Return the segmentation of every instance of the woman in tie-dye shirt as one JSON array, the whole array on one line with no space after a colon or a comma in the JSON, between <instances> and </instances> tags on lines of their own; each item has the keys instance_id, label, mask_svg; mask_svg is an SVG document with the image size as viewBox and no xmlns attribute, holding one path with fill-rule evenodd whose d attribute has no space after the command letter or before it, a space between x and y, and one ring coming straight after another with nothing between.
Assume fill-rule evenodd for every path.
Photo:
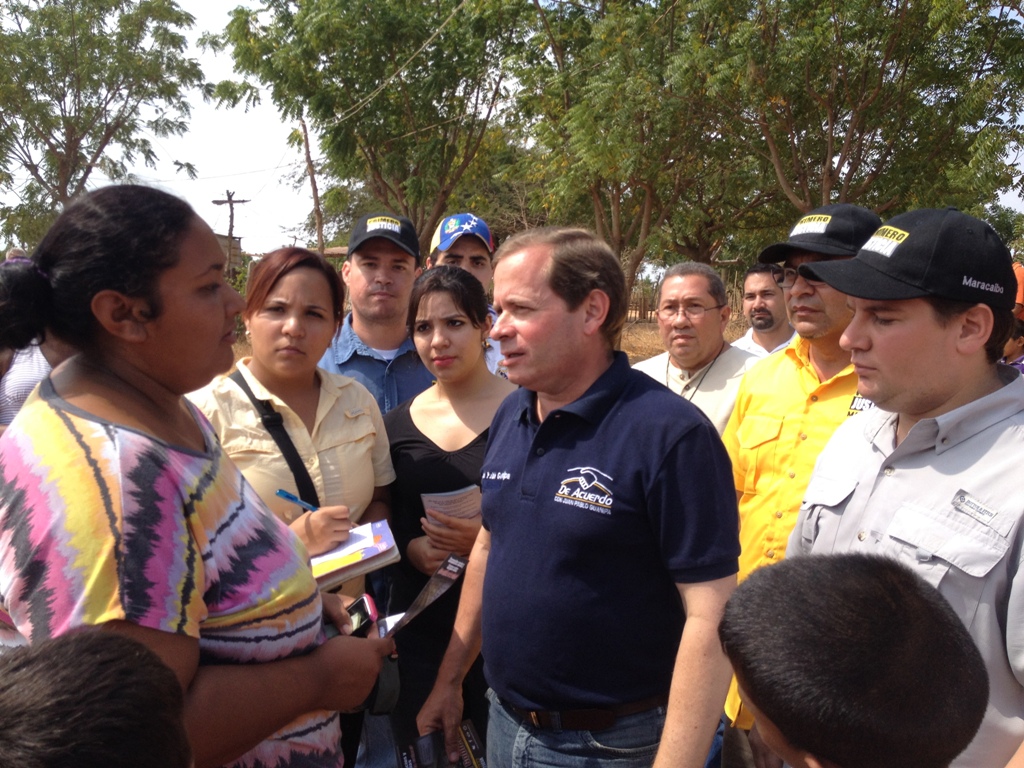
<instances>
[{"instance_id":1,"label":"woman in tie-dye shirt","mask_svg":"<svg viewBox=\"0 0 1024 768\"><path fill-rule=\"evenodd\" d=\"M355 707L368 695L391 641L342 637L324 642L323 612L342 625L348 618L333 597L320 597L299 540L268 511L223 452L207 420L182 397L231 365L235 322L243 302L224 279L224 256L212 232L185 203L157 190L124 185L90 192L66 209L30 259L0 265L0 344L19 348L46 331L81 350L43 382L0 440L0 644L29 643L83 626L97 626L131 635L155 650L177 675L186 693L186 722L197 765L278 766L340 766L337 710Z\"/></svg>"}]
</instances>

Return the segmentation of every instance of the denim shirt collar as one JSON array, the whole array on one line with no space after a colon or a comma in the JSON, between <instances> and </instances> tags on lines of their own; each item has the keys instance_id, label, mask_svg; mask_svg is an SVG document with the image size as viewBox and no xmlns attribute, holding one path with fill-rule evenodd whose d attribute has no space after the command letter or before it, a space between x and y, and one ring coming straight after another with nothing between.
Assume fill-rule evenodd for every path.
<instances>
[{"instance_id":1,"label":"denim shirt collar","mask_svg":"<svg viewBox=\"0 0 1024 768\"><path fill-rule=\"evenodd\" d=\"M355 332L352 326L352 313L348 312L344 319L339 332L331 343L332 355L336 364L340 366L349 360L353 355L357 354L388 362L372 348L366 345ZM415 347L410 337L406 336L399 348L395 358L411 350L415 355Z\"/></svg>"}]
</instances>

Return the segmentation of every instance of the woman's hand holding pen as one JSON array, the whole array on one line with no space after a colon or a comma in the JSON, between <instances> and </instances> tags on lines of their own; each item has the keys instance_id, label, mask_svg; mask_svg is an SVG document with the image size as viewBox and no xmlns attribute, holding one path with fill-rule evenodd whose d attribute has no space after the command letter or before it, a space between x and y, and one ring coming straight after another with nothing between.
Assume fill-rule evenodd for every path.
<instances>
[{"instance_id":1,"label":"woman's hand holding pen","mask_svg":"<svg viewBox=\"0 0 1024 768\"><path fill-rule=\"evenodd\" d=\"M278 489L276 495L306 510L307 513L296 519L289 526L303 542L312 557L329 551L347 539L352 526L349 517L349 508L344 505L317 507L303 500L286 490Z\"/></svg>"},{"instance_id":2,"label":"woman's hand holding pen","mask_svg":"<svg viewBox=\"0 0 1024 768\"><path fill-rule=\"evenodd\" d=\"M303 541L310 555L314 556L329 551L347 539L352 526L349 516L349 508L343 505L319 507L316 511L309 511L292 523L291 527Z\"/></svg>"}]
</instances>

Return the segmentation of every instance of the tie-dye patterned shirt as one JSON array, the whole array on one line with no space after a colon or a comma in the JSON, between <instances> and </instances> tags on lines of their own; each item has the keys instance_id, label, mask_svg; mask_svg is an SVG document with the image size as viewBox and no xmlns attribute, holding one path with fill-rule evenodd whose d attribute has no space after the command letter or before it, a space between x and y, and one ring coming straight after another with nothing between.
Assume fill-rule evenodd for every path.
<instances>
[{"instance_id":1,"label":"tie-dye patterned shirt","mask_svg":"<svg viewBox=\"0 0 1024 768\"><path fill-rule=\"evenodd\" d=\"M223 452L207 420L193 408L208 448L202 453L167 444L144 433L99 419L61 400L47 378L0 439L0 645L18 644L56 636L78 627L119 620L200 639L201 665L266 662L311 652L322 640L320 599L301 542L270 513ZM244 768L341 765L337 714L320 710L303 715L232 764Z\"/></svg>"}]
</instances>

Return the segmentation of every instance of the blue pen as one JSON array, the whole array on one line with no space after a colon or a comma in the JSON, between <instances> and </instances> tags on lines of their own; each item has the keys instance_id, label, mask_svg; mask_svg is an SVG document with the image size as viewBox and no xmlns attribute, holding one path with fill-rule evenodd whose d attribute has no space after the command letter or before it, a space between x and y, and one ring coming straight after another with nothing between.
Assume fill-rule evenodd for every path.
<instances>
[{"instance_id":1,"label":"blue pen","mask_svg":"<svg viewBox=\"0 0 1024 768\"><path fill-rule=\"evenodd\" d=\"M293 494L283 489L279 489L275 492L277 496L295 504L310 512L317 511L318 507L309 504Z\"/></svg>"}]
</instances>

